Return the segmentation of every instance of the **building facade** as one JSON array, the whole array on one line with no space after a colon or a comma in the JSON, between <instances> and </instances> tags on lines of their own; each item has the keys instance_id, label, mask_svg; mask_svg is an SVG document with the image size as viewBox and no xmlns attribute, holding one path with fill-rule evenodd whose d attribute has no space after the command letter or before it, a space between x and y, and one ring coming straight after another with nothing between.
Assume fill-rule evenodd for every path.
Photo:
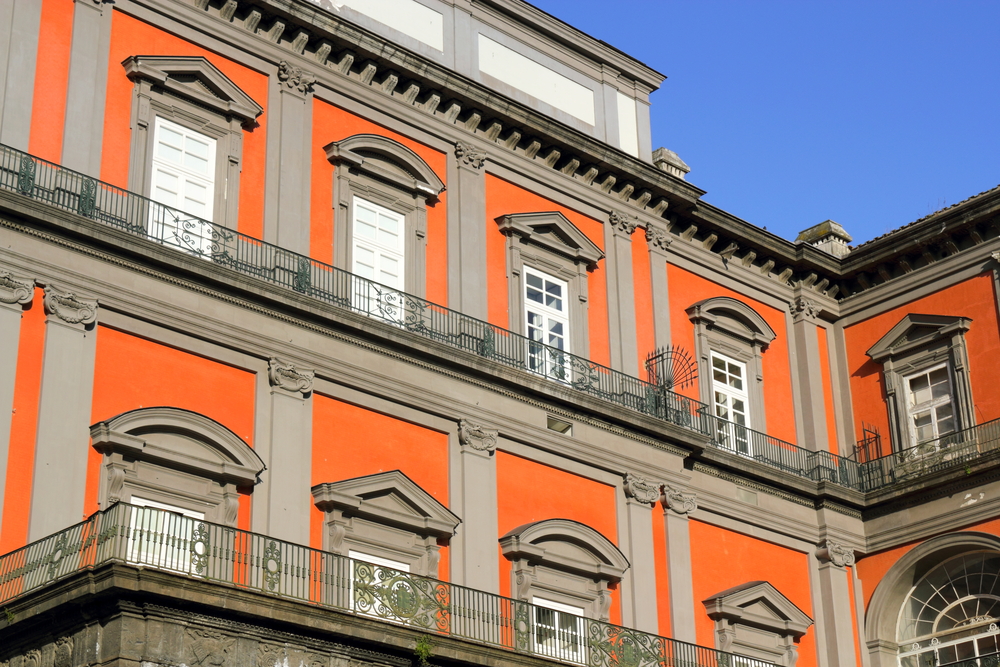
<instances>
[{"instance_id":1,"label":"building facade","mask_svg":"<svg viewBox=\"0 0 1000 667\"><path fill-rule=\"evenodd\" d=\"M0 0L0 578L0 665L7 667L94 665L354 665L585 664L591 667L993 665L1000 650L1000 391L992 385L1000 367L1000 189L990 190L859 246L832 220L785 241L706 202L677 154L650 144L649 99L663 75L519 0Z\"/></svg>"}]
</instances>

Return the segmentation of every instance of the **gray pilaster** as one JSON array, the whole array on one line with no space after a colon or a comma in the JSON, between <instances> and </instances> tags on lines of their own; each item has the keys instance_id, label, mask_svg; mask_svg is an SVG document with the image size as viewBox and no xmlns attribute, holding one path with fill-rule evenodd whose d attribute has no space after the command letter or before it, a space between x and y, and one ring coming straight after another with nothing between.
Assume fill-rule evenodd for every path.
<instances>
[{"instance_id":1,"label":"gray pilaster","mask_svg":"<svg viewBox=\"0 0 1000 667\"><path fill-rule=\"evenodd\" d=\"M457 437L457 473L454 477L453 488L457 491L454 504L462 522L451 544L451 580L455 583L493 593L499 593L498 530L495 452L499 432L462 418L458 424Z\"/></svg>"},{"instance_id":2,"label":"gray pilaster","mask_svg":"<svg viewBox=\"0 0 1000 667\"><path fill-rule=\"evenodd\" d=\"M34 295L34 280L17 278L6 271L0 270L0 340L3 344L0 348L0 466L6 468L8 459L17 364L18 347L23 306L30 303ZM0 509L4 506L6 474L0 474ZM0 533L2 533L2 512L0 512Z\"/></svg>"},{"instance_id":3,"label":"gray pilaster","mask_svg":"<svg viewBox=\"0 0 1000 667\"><path fill-rule=\"evenodd\" d=\"M97 302L82 299L71 293L61 291L50 285L45 288L44 303L47 314L40 389L37 434L28 531L29 543L81 521L84 513L93 383L96 348L96 332Z\"/></svg>"},{"instance_id":4,"label":"gray pilaster","mask_svg":"<svg viewBox=\"0 0 1000 667\"><path fill-rule=\"evenodd\" d=\"M267 466L272 459L272 431L271 387L267 365L263 365L256 369L254 434L253 449ZM251 531L267 535L269 531L269 509L271 482L270 469L260 476L251 496L252 507L251 516Z\"/></svg>"},{"instance_id":5,"label":"gray pilaster","mask_svg":"<svg viewBox=\"0 0 1000 667\"><path fill-rule=\"evenodd\" d=\"M664 224L657 222L649 222L645 231L649 257L655 345L660 348L671 344L669 286L667 268L668 249L672 241Z\"/></svg>"},{"instance_id":6,"label":"gray pilaster","mask_svg":"<svg viewBox=\"0 0 1000 667\"><path fill-rule=\"evenodd\" d=\"M692 643L696 643L695 612L695 604L692 581L689 515L697 509L696 496L665 485L664 490L664 516L667 545L668 584L670 603L671 638Z\"/></svg>"},{"instance_id":7,"label":"gray pilaster","mask_svg":"<svg viewBox=\"0 0 1000 667\"><path fill-rule=\"evenodd\" d=\"M485 174L486 154L466 142L457 142L453 157L449 160L448 199L447 211L448 223L448 271L449 307L474 317L485 320L488 314L487 307L486 266L486 242L487 226L485 216L486 207Z\"/></svg>"},{"instance_id":8,"label":"gray pilaster","mask_svg":"<svg viewBox=\"0 0 1000 667\"><path fill-rule=\"evenodd\" d=\"M42 4L39 0L0 0L0 142L20 150L27 151L29 141L33 95L33 82L35 78Z\"/></svg>"},{"instance_id":9,"label":"gray pilaster","mask_svg":"<svg viewBox=\"0 0 1000 667\"><path fill-rule=\"evenodd\" d=\"M310 180L308 176L311 172L310 147L312 136L313 87L316 81L315 75L282 60L272 81L279 91L271 96L271 102L276 104L268 127L265 217L265 240L292 251L308 255L310 248L309 228L310 212Z\"/></svg>"},{"instance_id":10,"label":"gray pilaster","mask_svg":"<svg viewBox=\"0 0 1000 667\"><path fill-rule=\"evenodd\" d=\"M626 497L626 534L623 539L631 566L628 573L630 585L627 591L623 589L623 625L654 634L659 634L657 602L656 596L650 592L651 585L656 579L656 573L652 525L652 510L660 495L661 483L648 481L637 475L628 472L625 477L623 487Z\"/></svg>"},{"instance_id":11,"label":"gray pilaster","mask_svg":"<svg viewBox=\"0 0 1000 667\"><path fill-rule=\"evenodd\" d=\"M617 80L617 73L610 70L608 66L604 65L604 82L601 88L602 100L597 103L603 105L603 124L595 128L595 137L615 147L620 147L617 93L619 89L607 82Z\"/></svg>"},{"instance_id":12,"label":"gray pilaster","mask_svg":"<svg viewBox=\"0 0 1000 667\"><path fill-rule=\"evenodd\" d=\"M829 450L821 361L817 329L818 305L807 297L797 296L791 305L795 352L795 371L797 375L802 418L801 432L804 437L799 445L814 451Z\"/></svg>"},{"instance_id":13,"label":"gray pilaster","mask_svg":"<svg viewBox=\"0 0 1000 667\"><path fill-rule=\"evenodd\" d=\"M110 43L112 5L105 5L104 0L76 0L74 4L72 39L71 44L62 153L61 161L64 166L87 174L96 178L100 176L100 170Z\"/></svg>"},{"instance_id":14,"label":"gray pilaster","mask_svg":"<svg viewBox=\"0 0 1000 667\"><path fill-rule=\"evenodd\" d=\"M453 67L459 73L471 78L475 78L478 71L478 31L473 28L472 8L470 0L460 0L454 3L454 31L452 40L453 58ZM448 45L446 40L445 48L447 56Z\"/></svg>"},{"instance_id":15,"label":"gray pilaster","mask_svg":"<svg viewBox=\"0 0 1000 667\"><path fill-rule=\"evenodd\" d=\"M858 667L854 642L855 632L851 610L854 602L850 594L849 575L845 568L854 566L855 558L853 551L835 542L826 539L815 554L820 563L819 572L821 603L823 610L823 627L817 627L818 631L824 634L826 641L825 653L831 666L846 667Z\"/></svg>"},{"instance_id":16,"label":"gray pilaster","mask_svg":"<svg viewBox=\"0 0 1000 667\"><path fill-rule=\"evenodd\" d=\"M605 240L606 244L609 331L611 367L636 377L639 372L635 319L634 273L632 262L632 252L631 235L637 227L637 220L626 214L613 211L605 228Z\"/></svg>"},{"instance_id":17,"label":"gray pilaster","mask_svg":"<svg viewBox=\"0 0 1000 667\"><path fill-rule=\"evenodd\" d=\"M298 544L308 544L310 536L311 494L312 418L312 391L314 372L301 369L273 358L269 362L268 376L271 387L270 443L270 458L267 462L269 481L268 496L268 535Z\"/></svg>"}]
</instances>

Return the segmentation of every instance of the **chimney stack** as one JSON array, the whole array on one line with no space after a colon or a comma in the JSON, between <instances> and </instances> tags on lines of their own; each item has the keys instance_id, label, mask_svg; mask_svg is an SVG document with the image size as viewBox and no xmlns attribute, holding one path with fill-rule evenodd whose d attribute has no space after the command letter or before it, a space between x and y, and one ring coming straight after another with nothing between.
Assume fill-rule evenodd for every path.
<instances>
[{"instance_id":1,"label":"chimney stack","mask_svg":"<svg viewBox=\"0 0 1000 667\"><path fill-rule=\"evenodd\" d=\"M836 257L841 258L850 253L851 249L848 245L853 239L841 225L831 220L827 220L800 232L795 243L807 243Z\"/></svg>"},{"instance_id":2,"label":"chimney stack","mask_svg":"<svg viewBox=\"0 0 1000 667\"><path fill-rule=\"evenodd\" d=\"M660 169L683 180L686 174L690 172L690 167L674 152L662 147L655 150L652 155L653 163Z\"/></svg>"}]
</instances>

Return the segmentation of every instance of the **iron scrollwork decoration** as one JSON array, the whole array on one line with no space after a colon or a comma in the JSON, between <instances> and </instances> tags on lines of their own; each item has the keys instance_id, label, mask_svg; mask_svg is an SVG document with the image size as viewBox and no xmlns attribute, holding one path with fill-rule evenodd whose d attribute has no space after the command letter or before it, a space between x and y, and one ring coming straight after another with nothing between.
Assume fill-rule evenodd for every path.
<instances>
[{"instance_id":1,"label":"iron scrollwork decoration","mask_svg":"<svg viewBox=\"0 0 1000 667\"><path fill-rule=\"evenodd\" d=\"M204 522L199 522L195 524L190 545L190 557L192 569L196 574L205 575L207 571L210 544L210 540L208 528Z\"/></svg>"},{"instance_id":2,"label":"iron scrollwork decoration","mask_svg":"<svg viewBox=\"0 0 1000 667\"><path fill-rule=\"evenodd\" d=\"M450 592L447 583L412 575L392 569L360 561L353 561L353 605L356 612L382 619L442 632L448 632L450 627Z\"/></svg>"},{"instance_id":3,"label":"iron scrollwork decoration","mask_svg":"<svg viewBox=\"0 0 1000 667\"><path fill-rule=\"evenodd\" d=\"M280 584L282 564L281 552L280 548L275 540L269 540L264 552L263 559L263 573L264 583L268 591L277 592L280 588Z\"/></svg>"},{"instance_id":4,"label":"iron scrollwork decoration","mask_svg":"<svg viewBox=\"0 0 1000 667\"><path fill-rule=\"evenodd\" d=\"M653 667L661 664L667 649L663 639L653 635L595 621L589 620L588 625L588 664L592 667Z\"/></svg>"},{"instance_id":5,"label":"iron scrollwork decoration","mask_svg":"<svg viewBox=\"0 0 1000 667\"><path fill-rule=\"evenodd\" d=\"M518 652L527 653L531 652L532 647L531 634L532 625L530 608L528 603L520 601L514 601L514 620L515 650Z\"/></svg>"},{"instance_id":6,"label":"iron scrollwork decoration","mask_svg":"<svg viewBox=\"0 0 1000 667\"><path fill-rule=\"evenodd\" d=\"M35 164L33 159L28 155L22 154L18 173L17 188L20 194L29 196L33 196L35 177Z\"/></svg>"},{"instance_id":7,"label":"iron scrollwork decoration","mask_svg":"<svg viewBox=\"0 0 1000 667\"><path fill-rule=\"evenodd\" d=\"M83 178L77 207L77 213L85 217L92 217L95 211L96 204L97 184L95 180L91 178Z\"/></svg>"}]
</instances>

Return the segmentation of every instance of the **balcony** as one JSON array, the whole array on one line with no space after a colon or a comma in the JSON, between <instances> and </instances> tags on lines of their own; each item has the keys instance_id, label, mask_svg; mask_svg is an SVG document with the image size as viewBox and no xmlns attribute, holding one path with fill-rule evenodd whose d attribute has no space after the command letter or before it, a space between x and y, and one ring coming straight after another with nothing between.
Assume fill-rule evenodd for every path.
<instances>
[{"instance_id":1,"label":"balcony","mask_svg":"<svg viewBox=\"0 0 1000 667\"><path fill-rule=\"evenodd\" d=\"M187 578L289 600L380 623L397 624L428 633L568 664L604 667L773 667L772 664L561 612L555 620L551 609L373 564L156 509L118 503L69 528L0 557L0 607L78 573L112 563L161 571Z\"/></svg>"},{"instance_id":2,"label":"balcony","mask_svg":"<svg viewBox=\"0 0 1000 667\"><path fill-rule=\"evenodd\" d=\"M825 482L864 493L915 480L959 459L947 453L936 466L914 463L919 456L902 452L874 461L861 462L824 451L812 451L711 415L710 406L645 381L464 314L201 219L15 149L0 144L0 188L67 211L176 251L316 300L523 373L547 379L565 389L609 403L609 409L623 409L659 420L707 438L709 447L781 473L816 482ZM964 443L965 463L981 450ZM953 448L943 442L939 448Z\"/></svg>"}]
</instances>

